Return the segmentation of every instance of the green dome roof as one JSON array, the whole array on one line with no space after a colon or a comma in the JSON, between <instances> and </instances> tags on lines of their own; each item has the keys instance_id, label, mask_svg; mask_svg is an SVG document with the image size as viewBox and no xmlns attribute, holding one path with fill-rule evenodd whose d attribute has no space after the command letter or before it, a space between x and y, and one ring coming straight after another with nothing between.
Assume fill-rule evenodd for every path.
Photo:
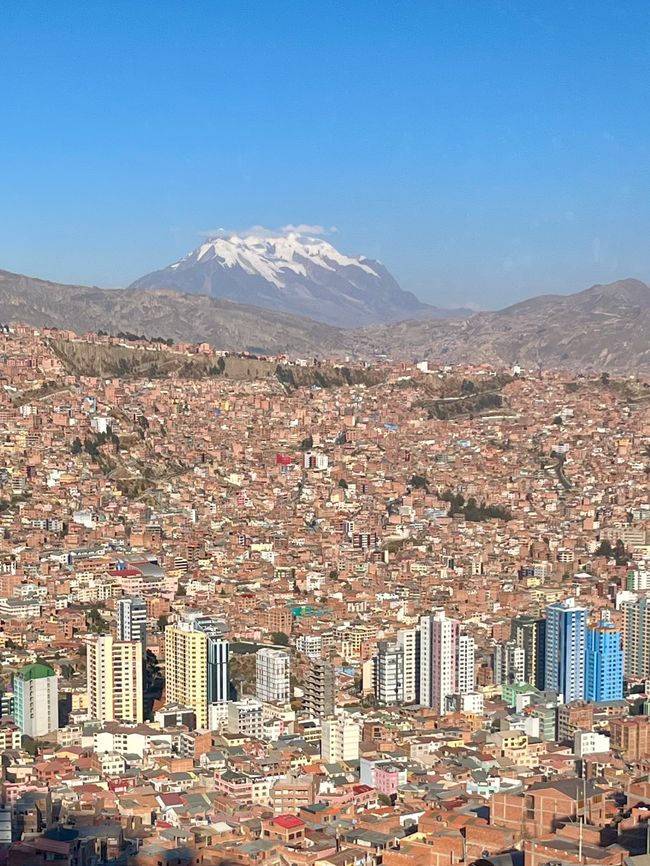
<instances>
[{"instance_id":1,"label":"green dome roof","mask_svg":"<svg viewBox=\"0 0 650 866\"><path fill-rule=\"evenodd\" d=\"M24 667L19 673L19 676L24 680L32 680L51 677L56 675L53 669L47 665L40 663L34 663Z\"/></svg>"}]
</instances>

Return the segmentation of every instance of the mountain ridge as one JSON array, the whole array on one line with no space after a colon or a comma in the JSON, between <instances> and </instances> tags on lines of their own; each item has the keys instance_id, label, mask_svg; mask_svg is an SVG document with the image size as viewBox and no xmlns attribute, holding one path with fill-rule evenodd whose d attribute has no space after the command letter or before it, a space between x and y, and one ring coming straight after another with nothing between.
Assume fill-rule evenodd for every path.
<instances>
[{"instance_id":1,"label":"mountain ridge","mask_svg":"<svg viewBox=\"0 0 650 866\"><path fill-rule=\"evenodd\" d=\"M650 372L650 287L638 279L628 279L594 286L570 295L539 295L498 311L478 312L459 320L414 319L357 329L340 328L290 314L172 290L110 289L62 284L0 270L0 320L72 330L81 333L102 330L114 333L129 331L188 343L207 342L226 351L253 351L260 354L375 359L383 356L411 361L425 359L448 364L487 363L492 365L557 368L592 371Z\"/></svg>"}]
</instances>

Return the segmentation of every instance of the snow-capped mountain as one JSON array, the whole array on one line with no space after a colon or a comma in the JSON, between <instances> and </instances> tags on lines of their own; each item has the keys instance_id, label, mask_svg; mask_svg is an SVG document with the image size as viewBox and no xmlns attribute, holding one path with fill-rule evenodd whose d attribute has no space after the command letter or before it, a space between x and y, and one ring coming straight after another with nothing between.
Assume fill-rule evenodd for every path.
<instances>
[{"instance_id":1,"label":"snow-capped mountain","mask_svg":"<svg viewBox=\"0 0 650 866\"><path fill-rule=\"evenodd\" d=\"M411 293L402 290L387 269L377 261L343 254L323 238L289 232L270 236L265 233L222 234L207 241L182 259L161 270L145 275L132 284L132 288L171 288L185 292L206 295L301 315L326 323L350 327L425 316L448 315L452 311L442 311L422 303Z\"/></svg>"}]
</instances>

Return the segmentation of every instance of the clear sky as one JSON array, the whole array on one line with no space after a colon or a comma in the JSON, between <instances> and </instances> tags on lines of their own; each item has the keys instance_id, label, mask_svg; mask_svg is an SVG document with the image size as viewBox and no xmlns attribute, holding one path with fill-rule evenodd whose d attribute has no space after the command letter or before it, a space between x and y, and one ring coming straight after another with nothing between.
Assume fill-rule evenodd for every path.
<instances>
[{"instance_id":1,"label":"clear sky","mask_svg":"<svg viewBox=\"0 0 650 866\"><path fill-rule=\"evenodd\" d=\"M646 0L306 0L4 0L0 6L0 268L63 281L120 286L187 253L211 228L307 223L338 227L332 241L344 251L381 258L402 285L430 302L495 307L544 291L571 291L629 275L650 281L650 2Z\"/></svg>"}]
</instances>

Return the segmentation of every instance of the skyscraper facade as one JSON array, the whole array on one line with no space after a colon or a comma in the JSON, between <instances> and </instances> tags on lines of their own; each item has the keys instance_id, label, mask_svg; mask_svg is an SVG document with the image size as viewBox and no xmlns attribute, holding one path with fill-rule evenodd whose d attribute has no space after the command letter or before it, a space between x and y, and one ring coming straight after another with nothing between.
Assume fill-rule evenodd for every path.
<instances>
[{"instance_id":1,"label":"skyscraper facade","mask_svg":"<svg viewBox=\"0 0 650 866\"><path fill-rule=\"evenodd\" d=\"M419 682L420 676L419 672L420 656L420 628L399 629L397 636L397 642L403 652L403 703L416 703L419 699Z\"/></svg>"},{"instance_id":2,"label":"skyscraper facade","mask_svg":"<svg viewBox=\"0 0 650 866\"><path fill-rule=\"evenodd\" d=\"M621 631L609 621L602 621L598 624L591 626L587 629L585 698L591 701L606 701L622 699L623 695L623 651Z\"/></svg>"},{"instance_id":3,"label":"skyscraper facade","mask_svg":"<svg viewBox=\"0 0 650 866\"><path fill-rule=\"evenodd\" d=\"M466 635L459 635L457 646L457 684L456 691L461 694L466 694L474 691L475 685L475 642L473 637Z\"/></svg>"},{"instance_id":4,"label":"skyscraper facade","mask_svg":"<svg viewBox=\"0 0 650 866\"><path fill-rule=\"evenodd\" d=\"M207 637L206 645L207 697L208 704L220 704L229 700L230 676L230 644L224 637L226 627L224 623L214 617L206 616L192 616L191 620L194 630L204 632Z\"/></svg>"},{"instance_id":5,"label":"skyscraper facade","mask_svg":"<svg viewBox=\"0 0 650 866\"><path fill-rule=\"evenodd\" d=\"M286 651L269 648L263 648L256 653L256 696L258 700L267 703L287 703L290 698L290 656Z\"/></svg>"},{"instance_id":6,"label":"skyscraper facade","mask_svg":"<svg viewBox=\"0 0 650 866\"><path fill-rule=\"evenodd\" d=\"M87 640L87 689L90 718L104 721L143 722L143 679L142 646L141 641L117 641L110 635L102 635Z\"/></svg>"},{"instance_id":7,"label":"skyscraper facade","mask_svg":"<svg viewBox=\"0 0 650 866\"><path fill-rule=\"evenodd\" d=\"M587 610L577 605L574 598L570 598L565 601L551 604L546 609L545 664L545 688L555 690L562 696L564 703L585 699L585 667Z\"/></svg>"},{"instance_id":8,"label":"skyscraper facade","mask_svg":"<svg viewBox=\"0 0 650 866\"><path fill-rule=\"evenodd\" d=\"M457 691L457 659L459 632L459 622L448 618L444 612L438 612L422 617L420 623L420 703L433 709L440 714L446 713L447 699Z\"/></svg>"},{"instance_id":9,"label":"skyscraper facade","mask_svg":"<svg viewBox=\"0 0 650 866\"><path fill-rule=\"evenodd\" d=\"M546 619L529 616L519 616L512 621L511 632L511 637L515 642L517 646L524 650L525 656L524 681L529 684L541 690L545 688L545 647Z\"/></svg>"},{"instance_id":10,"label":"skyscraper facade","mask_svg":"<svg viewBox=\"0 0 650 866\"><path fill-rule=\"evenodd\" d=\"M624 672L628 678L644 678L650 676L650 597L644 596L633 602L626 602L622 604L623 620Z\"/></svg>"},{"instance_id":11,"label":"skyscraper facade","mask_svg":"<svg viewBox=\"0 0 650 866\"><path fill-rule=\"evenodd\" d=\"M208 637L206 633L195 629L193 621L180 620L177 624L167 626L165 630L165 691L167 703L178 704L192 708L196 712L197 728L206 729L208 724L208 681L207 668L208 660L207 647Z\"/></svg>"},{"instance_id":12,"label":"skyscraper facade","mask_svg":"<svg viewBox=\"0 0 650 866\"><path fill-rule=\"evenodd\" d=\"M404 686L403 682L404 666L404 649L396 642L384 640L378 642L377 653L374 658L374 674L375 696L379 703L389 705L401 704L404 700Z\"/></svg>"},{"instance_id":13,"label":"skyscraper facade","mask_svg":"<svg viewBox=\"0 0 650 866\"><path fill-rule=\"evenodd\" d=\"M141 642L143 649L143 655L146 647L147 614L146 603L143 598L135 596L126 596L117 600L116 608L117 628L117 640L122 641L128 641L137 640Z\"/></svg>"},{"instance_id":14,"label":"skyscraper facade","mask_svg":"<svg viewBox=\"0 0 650 866\"><path fill-rule=\"evenodd\" d=\"M526 682L526 653L523 647L517 645L515 639L495 644L493 669L494 673L494 683L499 684L517 684Z\"/></svg>"}]
</instances>

